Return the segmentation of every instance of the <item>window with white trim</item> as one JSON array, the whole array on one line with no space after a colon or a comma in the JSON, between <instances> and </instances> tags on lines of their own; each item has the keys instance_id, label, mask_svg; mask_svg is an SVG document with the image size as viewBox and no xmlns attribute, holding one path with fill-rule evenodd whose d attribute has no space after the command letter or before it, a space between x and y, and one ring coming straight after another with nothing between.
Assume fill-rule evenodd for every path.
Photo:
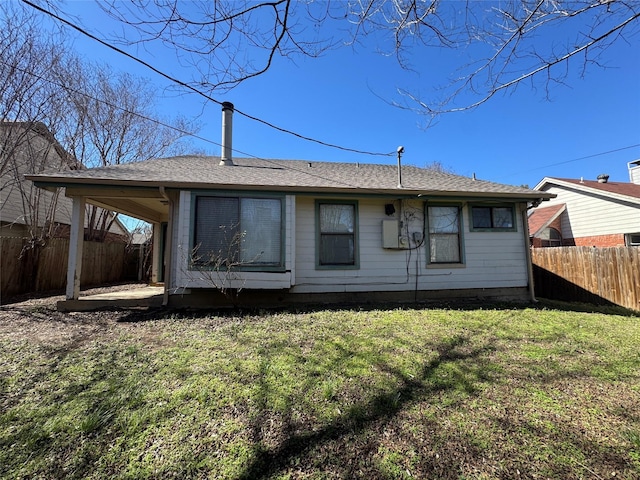
<instances>
[{"instance_id":1,"label":"window with white trim","mask_svg":"<svg viewBox=\"0 0 640 480\"><path fill-rule=\"evenodd\" d=\"M631 234L626 234L625 236L625 240L626 246L640 246L640 233L633 233Z\"/></svg>"},{"instance_id":2,"label":"window with white trim","mask_svg":"<svg viewBox=\"0 0 640 480\"><path fill-rule=\"evenodd\" d=\"M442 205L444 206L428 206L427 210L429 257L429 263L433 264L444 263L462 263L461 238L461 223L460 216L461 210L459 206Z\"/></svg>"},{"instance_id":3,"label":"window with white trim","mask_svg":"<svg viewBox=\"0 0 640 480\"><path fill-rule=\"evenodd\" d=\"M195 213L193 241L193 263L200 266L229 266L282 266L282 198L276 198L203 196L195 196Z\"/></svg>"}]
</instances>

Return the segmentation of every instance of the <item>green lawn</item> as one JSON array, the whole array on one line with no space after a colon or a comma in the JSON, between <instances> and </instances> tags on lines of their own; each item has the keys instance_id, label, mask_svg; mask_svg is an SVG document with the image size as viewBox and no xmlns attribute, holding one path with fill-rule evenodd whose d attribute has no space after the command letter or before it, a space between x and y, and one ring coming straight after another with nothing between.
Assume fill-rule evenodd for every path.
<instances>
[{"instance_id":1,"label":"green lawn","mask_svg":"<svg viewBox=\"0 0 640 480\"><path fill-rule=\"evenodd\" d=\"M640 317L558 310L550 308L343 310L232 315L120 312L64 315L45 308L6 313L0 328L0 478L266 478L379 478L490 479L495 478L640 479Z\"/></svg>"}]
</instances>

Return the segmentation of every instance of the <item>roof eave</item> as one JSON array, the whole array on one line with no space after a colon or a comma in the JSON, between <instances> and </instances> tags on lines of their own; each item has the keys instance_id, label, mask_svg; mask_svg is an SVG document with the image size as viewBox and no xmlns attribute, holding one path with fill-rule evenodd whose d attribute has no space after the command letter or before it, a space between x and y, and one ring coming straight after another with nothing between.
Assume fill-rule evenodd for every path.
<instances>
[{"instance_id":1,"label":"roof eave","mask_svg":"<svg viewBox=\"0 0 640 480\"><path fill-rule=\"evenodd\" d=\"M477 191L453 190L430 190L410 188L364 188L321 186L258 185L246 184L220 184L188 182L170 182L109 179L95 179L83 177L74 178L40 174L24 176L38 187L48 189L59 187L94 186L140 189L141 188L156 189L160 187L179 190L205 190L209 189L238 190L266 190L292 193L355 194L378 195L401 197L451 197L496 198L524 201L545 200L555 198L555 194L537 191L521 192Z\"/></svg>"}]
</instances>

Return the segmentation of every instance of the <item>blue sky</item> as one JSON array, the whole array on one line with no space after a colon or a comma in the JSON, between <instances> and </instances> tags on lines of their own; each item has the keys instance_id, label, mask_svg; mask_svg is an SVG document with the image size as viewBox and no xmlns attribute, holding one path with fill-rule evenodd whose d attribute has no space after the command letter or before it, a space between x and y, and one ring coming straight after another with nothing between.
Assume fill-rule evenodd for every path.
<instances>
[{"instance_id":1,"label":"blue sky","mask_svg":"<svg viewBox=\"0 0 640 480\"><path fill-rule=\"evenodd\" d=\"M230 101L240 110L279 126L322 141L360 150L392 153L400 144L406 148L402 163L423 166L436 161L456 173L502 183L534 186L545 176L594 179L601 173L609 173L611 181L628 181L627 162L640 158L640 35L626 41L616 42L605 54L606 68L591 67L581 78L579 62L574 63L565 85L554 86L548 100L543 89L524 84L510 94L496 96L473 111L443 115L430 128L425 128L426 119L409 110L398 109L381 99L397 100L396 87L400 86L432 95L464 60L465 52L440 49L424 50L410 59L419 72L408 72L400 69L393 58L381 56L373 43L360 46L356 52L348 47L328 52L321 58L278 59L267 73L244 83L228 93L214 97L220 101ZM281 133L235 114L233 144L236 156L373 163L395 163L396 157L372 157L328 148ZM199 134L217 144L220 140L221 107L195 95L164 92L168 82L140 65L86 38L76 37L74 44L79 53L91 60L110 64L114 69L128 71L146 77L159 88L158 112L163 115L199 116L203 127ZM77 16L84 27L93 33L109 33L114 27L91 1L70 1L61 10ZM152 53L138 49L131 51L163 71L187 81L190 72L177 68L172 52L154 49ZM218 156L220 149L215 144L194 140L194 146Z\"/></svg>"}]
</instances>

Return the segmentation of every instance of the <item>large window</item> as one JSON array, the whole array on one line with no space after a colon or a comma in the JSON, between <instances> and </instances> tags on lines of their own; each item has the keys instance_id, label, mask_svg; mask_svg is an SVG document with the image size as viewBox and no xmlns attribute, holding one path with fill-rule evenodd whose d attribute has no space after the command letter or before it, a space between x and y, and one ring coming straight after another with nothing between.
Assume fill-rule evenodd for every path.
<instances>
[{"instance_id":1,"label":"large window","mask_svg":"<svg viewBox=\"0 0 640 480\"><path fill-rule=\"evenodd\" d=\"M472 230L515 231L514 212L513 207L509 206L471 206Z\"/></svg>"},{"instance_id":2,"label":"large window","mask_svg":"<svg viewBox=\"0 0 640 480\"><path fill-rule=\"evenodd\" d=\"M358 264L357 239L357 204L353 202L343 203L318 201L316 205L317 219L317 266L322 267L357 268Z\"/></svg>"},{"instance_id":3,"label":"large window","mask_svg":"<svg viewBox=\"0 0 640 480\"><path fill-rule=\"evenodd\" d=\"M282 202L280 198L258 198L234 197L197 196L195 200L195 229L193 237L193 260L196 265L221 267L234 266L282 266Z\"/></svg>"},{"instance_id":4,"label":"large window","mask_svg":"<svg viewBox=\"0 0 640 480\"><path fill-rule=\"evenodd\" d=\"M435 264L440 263L462 263L461 248L461 243L460 208L457 206L430 206L427 208L428 226L429 250L429 263Z\"/></svg>"}]
</instances>

